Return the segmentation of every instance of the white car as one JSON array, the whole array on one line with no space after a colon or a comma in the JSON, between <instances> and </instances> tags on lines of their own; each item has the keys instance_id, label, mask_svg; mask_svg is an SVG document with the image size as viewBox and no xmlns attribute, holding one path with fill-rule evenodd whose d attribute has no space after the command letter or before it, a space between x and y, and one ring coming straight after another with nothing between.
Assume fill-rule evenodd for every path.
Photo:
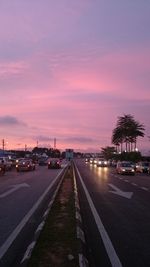
<instances>
[{"instance_id":1,"label":"white car","mask_svg":"<svg viewBox=\"0 0 150 267\"><path fill-rule=\"evenodd\" d=\"M121 161L123 162L119 162L117 163L116 172L119 174L128 174L135 175L135 169L132 163L127 161Z\"/></svg>"}]
</instances>

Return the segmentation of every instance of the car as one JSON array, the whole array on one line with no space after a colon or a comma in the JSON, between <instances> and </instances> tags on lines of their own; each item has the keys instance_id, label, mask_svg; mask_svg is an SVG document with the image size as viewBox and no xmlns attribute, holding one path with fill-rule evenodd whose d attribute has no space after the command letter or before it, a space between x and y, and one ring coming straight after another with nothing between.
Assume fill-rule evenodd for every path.
<instances>
[{"instance_id":1,"label":"car","mask_svg":"<svg viewBox=\"0 0 150 267\"><path fill-rule=\"evenodd\" d=\"M120 162L120 160L117 164L116 168L116 172L119 174L128 174L135 175L135 169L132 163L128 161L124 161Z\"/></svg>"},{"instance_id":2,"label":"car","mask_svg":"<svg viewBox=\"0 0 150 267\"><path fill-rule=\"evenodd\" d=\"M46 166L47 164L47 159L49 158L45 157L40 157L42 158L39 158L38 162L39 166Z\"/></svg>"},{"instance_id":3,"label":"car","mask_svg":"<svg viewBox=\"0 0 150 267\"><path fill-rule=\"evenodd\" d=\"M0 158L0 175L4 175L6 170L5 165L3 159L1 160Z\"/></svg>"},{"instance_id":4,"label":"car","mask_svg":"<svg viewBox=\"0 0 150 267\"><path fill-rule=\"evenodd\" d=\"M108 161L103 158L99 158L97 161L97 167L108 167Z\"/></svg>"},{"instance_id":5,"label":"car","mask_svg":"<svg viewBox=\"0 0 150 267\"><path fill-rule=\"evenodd\" d=\"M85 158L85 163L89 163L90 162L90 158Z\"/></svg>"},{"instance_id":6,"label":"car","mask_svg":"<svg viewBox=\"0 0 150 267\"><path fill-rule=\"evenodd\" d=\"M9 159L9 158L4 157L0 157L0 162L4 162L3 163L5 167L5 170L8 171L10 171L12 168L12 163Z\"/></svg>"},{"instance_id":7,"label":"car","mask_svg":"<svg viewBox=\"0 0 150 267\"><path fill-rule=\"evenodd\" d=\"M144 162L138 162L136 165L136 171L142 173L150 173L150 163L145 161L146 162L142 161Z\"/></svg>"},{"instance_id":8,"label":"car","mask_svg":"<svg viewBox=\"0 0 150 267\"><path fill-rule=\"evenodd\" d=\"M90 164L94 164L94 162L95 158L91 157L93 158L90 158L89 162Z\"/></svg>"},{"instance_id":9,"label":"car","mask_svg":"<svg viewBox=\"0 0 150 267\"><path fill-rule=\"evenodd\" d=\"M51 168L57 169L61 168L61 163L60 159L56 158L52 158L48 159L48 169L53 169Z\"/></svg>"},{"instance_id":10,"label":"car","mask_svg":"<svg viewBox=\"0 0 150 267\"><path fill-rule=\"evenodd\" d=\"M16 168L17 172L24 171L31 171L35 170L35 163L31 162L33 161L29 159L22 159L24 160L20 160L16 165Z\"/></svg>"}]
</instances>

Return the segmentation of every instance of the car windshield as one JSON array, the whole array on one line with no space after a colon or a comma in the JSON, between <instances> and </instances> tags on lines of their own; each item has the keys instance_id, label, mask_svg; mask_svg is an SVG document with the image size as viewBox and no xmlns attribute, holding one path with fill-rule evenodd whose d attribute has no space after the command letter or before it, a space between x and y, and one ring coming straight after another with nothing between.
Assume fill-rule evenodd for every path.
<instances>
[{"instance_id":1,"label":"car windshield","mask_svg":"<svg viewBox=\"0 0 150 267\"><path fill-rule=\"evenodd\" d=\"M59 159L51 159L51 161L55 162L59 162Z\"/></svg>"},{"instance_id":2,"label":"car windshield","mask_svg":"<svg viewBox=\"0 0 150 267\"><path fill-rule=\"evenodd\" d=\"M149 163L148 162L144 162L143 161L142 166L149 167Z\"/></svg>"},{"instance_id":3,"label":"car windshield","mask_svg":"<svg viewBox=\"0 0 150 267\"><path fill-rule=\"evenodd\" d=\"M25 164L26 162L26 164L30 162L27 160L20 160L19 164L20 163L21 164Z\"/></svg>"},{"instance_id":4,"label":"car windshield","mask_svg":"<svg viewBox=\"0 0 150 267\"><path fill-rule=\"evenodd\" d=\"M132 166L131 163L122 163L122 167L131 167Z\"/></svg>"}]
</instances>

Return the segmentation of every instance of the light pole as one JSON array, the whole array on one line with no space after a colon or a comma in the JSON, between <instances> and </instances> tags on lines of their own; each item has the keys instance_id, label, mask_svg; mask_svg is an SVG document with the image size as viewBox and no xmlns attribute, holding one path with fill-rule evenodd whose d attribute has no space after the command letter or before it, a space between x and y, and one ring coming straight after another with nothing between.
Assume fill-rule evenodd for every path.
<instances>
[{"instance_id":1,"label":"light pole","mask_svg":"<svg viewBox=\"0 0 150 267\"><path fill-rule=\"evenodd\" d=\"M2 141L2 147L3 153L4 155L5 146L5 142L3 138Z\"/></svg>"},{"instance_id":2,"label":"light pole","mask_svg":"<svg viewBox=\"0 0 150 267\"><path fill-rule=\"evenodd\" d=\"M2 140L2 144L3 156L5 153L5 147L8 142L4 142L6 141L3 139Z\"/></svg>"},{"instance_id":3,"label":"light pole","mask_svg":"<svg viewBox=\"0 0 150 267\"><path fill-rule=\"evenodd\" d=\"M27 145L25 143L25 153L27 150Z\"/></svg>"}]
</instances>

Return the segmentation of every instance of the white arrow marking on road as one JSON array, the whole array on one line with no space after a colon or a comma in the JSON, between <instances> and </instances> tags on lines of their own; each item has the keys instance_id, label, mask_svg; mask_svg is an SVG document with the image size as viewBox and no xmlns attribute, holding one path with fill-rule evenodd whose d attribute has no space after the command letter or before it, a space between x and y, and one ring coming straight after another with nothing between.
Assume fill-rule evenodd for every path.
<instances>
[{"instance_id":1,"label":"white arrow marking on road","mask_svg":"<svg viewBox=\"0 0 150 267\"><path fill-rule=\"evenodd\" d=\"M3 198L7 196L17 190L23 187L30 187L28 184L24 183L20 184L14 185L11 186L14 188L10 189L4 193L0 195L0 198Z\"/></svg>"},{"instance_id":2,"label":"white arrow marking on road","mask_svg":"<svg viewBox=\"0 0 150 267\"><path fill-rule=\"evenodd\" d=\"M125 192L121 190L114 185L110 183L108 185L116 191L110 191L109 189L109 193L110 192L117 195L124 197L128 199L132 199L131 198L133 194L133 192Z\"/></svg>"}]
</instances>

